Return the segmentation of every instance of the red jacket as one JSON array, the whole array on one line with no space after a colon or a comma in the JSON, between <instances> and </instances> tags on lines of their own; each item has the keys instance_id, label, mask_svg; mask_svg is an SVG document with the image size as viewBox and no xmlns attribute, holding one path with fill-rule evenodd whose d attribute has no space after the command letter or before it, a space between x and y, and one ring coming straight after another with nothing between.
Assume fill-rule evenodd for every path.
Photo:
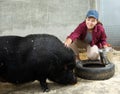
<instances>
[{"instance_id":1,"label":"red jacket","mask_svg":"<svg viewBox=\"0 0 120 94\"><path fill-rule=\"evenodd\" d=\"M102 45L107 45L106 39L107 37L105 33L105 31L102 24L100 23L98 23L94 28L93 32L92 33L92 42L90 44L91 46L96 45L99 47L97 48L101 48L104 46ZM85 21L79 24L79 26L66 38L71 38L72 40L73 41L77 39L84 40L87 33L87 27Z\"/></svg>"}]
</instances>

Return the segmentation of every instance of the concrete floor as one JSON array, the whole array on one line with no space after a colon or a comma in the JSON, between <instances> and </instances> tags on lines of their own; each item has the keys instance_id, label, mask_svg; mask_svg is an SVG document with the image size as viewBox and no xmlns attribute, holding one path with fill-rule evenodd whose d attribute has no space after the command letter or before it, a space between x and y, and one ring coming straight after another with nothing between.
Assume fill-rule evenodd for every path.
<instances>
[{"instance_id":1,"label":"concrete floor","mask_svg":"<svg viewBox=\"0 0 120 94\"><path fill-rule=\"evenodd\" d=\"M110 52L108 55L109 60L111 60L111 62L115 64L115 73L113 77L107 80L98 81L92 80L87 80L79 78L78 79L78 83L76 85L62 86L58 84L52 82L48 82L48 86L49 86L51 90L52 91L43 93L40 87L39 82L36 81L34 82L22 85L16 86L13 85L8 83L0 83L0 94L120 94L120 87L119 89L120 85L120 51L113 50L115 51Z\"/></svg>"}]
</instances>

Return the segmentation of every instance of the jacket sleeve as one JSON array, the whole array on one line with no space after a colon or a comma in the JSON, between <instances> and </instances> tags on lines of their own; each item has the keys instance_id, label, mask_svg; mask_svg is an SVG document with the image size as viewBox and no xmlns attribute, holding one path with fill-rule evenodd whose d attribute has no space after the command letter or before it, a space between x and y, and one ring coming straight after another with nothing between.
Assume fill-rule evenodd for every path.
<instances>
[{"instance_id":1,"label":"jacket sleeve","mask_svg":"<svg viewBox=\"0 0 120 94\"><path fill-rule=\"evenodd\" d=\"M75 30L66 38L69 38L73 40L71 41L73 41L79 38L82 32L83 30L84 32L83 28L84 30L84 22L80 24L79 24Z\"/></svg>"},{"instance_id":2,"label":"jacket sleeve","mask_svg":"<svg viewBox=\"0 0 120 94\"><path fill-rule=\"evenodd\" d=\"M99 28L101 32L101 37L100 42L102 47L105 45L107 45L107 41L105 40L107 40L107 36L106 35L105 30L101 24L99 27Z\"/></svg>"}]
</instances>

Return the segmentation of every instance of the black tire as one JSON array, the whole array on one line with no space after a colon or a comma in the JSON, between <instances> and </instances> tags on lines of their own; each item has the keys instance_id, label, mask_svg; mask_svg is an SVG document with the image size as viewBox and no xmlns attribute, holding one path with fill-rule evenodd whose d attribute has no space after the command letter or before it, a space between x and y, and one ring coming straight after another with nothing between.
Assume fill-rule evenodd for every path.
<instances>
[{"instance_id":1,"label":"black tire","mask_svg":"<svg viewBox=\"0 0 120 94\"><path fill-rule=\"evenodd\" d=\"M84 63L78 62L76 65L76 67L75 72L77 76L84 79L93 80L105 80L110 78L114 75L115 69L115 65L114 64L109 62L107 65L104 65L100 63L96 63L92 62L94 63L91 63L87 62L89 63Z\"/></svg>"}]
</instances>

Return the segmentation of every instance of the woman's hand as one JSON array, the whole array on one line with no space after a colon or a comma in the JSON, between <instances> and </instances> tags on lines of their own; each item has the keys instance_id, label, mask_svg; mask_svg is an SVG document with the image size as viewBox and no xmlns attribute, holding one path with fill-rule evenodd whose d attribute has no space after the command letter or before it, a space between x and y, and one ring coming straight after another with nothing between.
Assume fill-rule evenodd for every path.
<instances>
[{"instance_id":1,"label":"woman's hand","mask_svg":"<svg viewBox=\"0 0 120 94\"><path fill-rule=\"evenodd\" d=\"M72 39L68 38L67 38L64 44L66 47L70 47L68 46L72 43Z\"/></svg>"}]
</instances>

